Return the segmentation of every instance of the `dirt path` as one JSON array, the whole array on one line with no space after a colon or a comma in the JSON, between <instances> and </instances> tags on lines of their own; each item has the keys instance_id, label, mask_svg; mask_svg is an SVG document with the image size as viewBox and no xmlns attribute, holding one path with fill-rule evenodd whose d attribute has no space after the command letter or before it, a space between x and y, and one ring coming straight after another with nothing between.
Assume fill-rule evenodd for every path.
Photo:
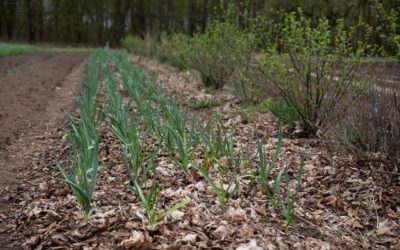
<instances>
[{"instance_id":1,"label":"dirt path","mask_svg":"<svg viewBox=\"0 0 400 250\"><path fill-rule=\"evenodd\" d=\"M65 110L71 110L74 103L74 98L84 77L87 53L40 53L0 59L0 195L0 222L9 213L16 201L13 196L3 195L5 190L13 190L17 193L23 189L26 183L35 178L34 176L21 176L22 168L31 167L35 158L43 156L32 153L40 146L52 146L45 143L49 131L53 128L59 127L61 122L65 122ZM9 235L5 234L6 228L1 228L0 233L0 249L8 247L6 242Z\"/></svg>"}]
</instances>

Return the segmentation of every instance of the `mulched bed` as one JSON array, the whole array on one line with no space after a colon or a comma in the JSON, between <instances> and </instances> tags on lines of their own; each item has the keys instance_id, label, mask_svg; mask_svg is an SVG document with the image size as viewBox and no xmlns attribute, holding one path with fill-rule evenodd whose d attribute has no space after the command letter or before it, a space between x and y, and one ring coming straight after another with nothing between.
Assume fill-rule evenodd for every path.
<instances>
[{"instance_id":1,"label":"mulched bed","mask_svg":"<svg viewBox=\"0 0 400 250\"><path fill-rule=\"evenodd\" d=\"M2 195L17 204L9 214L0 214L2 229L12 233L13 246L26 248L81 249L182 249L200 248L229 249L331 249L366 248L375 249L400 249L400 176L395 168L388 169L385 163L377 159L360 166L359 161L346 154L328 153L319 139L298 139L285 136L277 169L288 166L294 174L299 168L301 155L305 157L303 186L297 206L295 219L289 230L284 230L282 211L274 211L258 186L251 186L248 179L241 179L239 193L224 206L220 205L205 180L196 174L185 175L167 156L159 155L157 160L159 173L158 180L162 189L162 201L160 210L170 207L185 198L190 199L190 203L154 226L149 223L144 209L137 197L127 190L125 172L118 141L104 123L101 127L101 162L104 167L100 171L94 199L96 211L89 223L83 223L83 216L69 188L63 181L55 165L56 161L66 162L69 145L62 140L69 127L65 123L51 129L38 140L34 147L24 148L24 156L29 164L21 174L26 181L13 190L2 190ZM235 127L235 141L242 144L249 155L256 153L256 138L264 137L269 156L273 155L277 141L278 122L271 114L254 113L251 120L244 122L241 111L234 97L225 92L214 95L204 91L198 78L193 72L180 72L145 58L132 57L134 63L147 74L155 76L157 84L181 105L189 100L205 100L215 98L223 100L222 106L200 110L184 109L189 116L195 116L205 123L211 114L218 114L226 125Z\"/></svg>"}]
</instances>

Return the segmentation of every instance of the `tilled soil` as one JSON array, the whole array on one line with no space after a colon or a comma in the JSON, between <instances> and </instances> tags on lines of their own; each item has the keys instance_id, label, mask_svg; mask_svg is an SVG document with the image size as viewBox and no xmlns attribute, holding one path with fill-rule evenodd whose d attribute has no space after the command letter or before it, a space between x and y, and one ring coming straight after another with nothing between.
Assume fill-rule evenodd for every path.
<instances>
[{"instance_id":1,"label":"tilled soil","mask_svg":"<svg viewBox=\"0 0 400 250\"><path fill-rule=\"evenodd\" d=\"M37 53L31 54L0 58L0 195L0 223L15 204L12 196L4 194L11 190L17 195L22 183L33 179L36 177L23 178L20 174L24 172L25 168L31 167L32 157L31 152L36 149L49 131L60 126L65 120L65 111L71 111L74 104L74 98L78 93L80 85L84 77L87 53ZM5 234L5 230L0 230L0 249L7 248L7 239L9 235Z\"/></svg>"}]
</instances>

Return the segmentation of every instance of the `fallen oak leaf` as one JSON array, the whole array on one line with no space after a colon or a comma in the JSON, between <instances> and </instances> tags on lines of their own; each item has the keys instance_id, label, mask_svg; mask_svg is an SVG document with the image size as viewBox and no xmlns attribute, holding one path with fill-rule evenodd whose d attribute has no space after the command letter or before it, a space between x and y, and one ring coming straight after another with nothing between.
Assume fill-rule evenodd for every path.
<instances>
[{"instance_id":1,"label":"fallen oak leaf","mask_svg":"<svg viewBox=\"0 0 400 250\"><path fill-rule=\"evenodd\" d=\"M118 244L118 247L126 249L150 249L152 244L151 243L149 240L142 232L138 231L133 231L130 238L125 240L124 240Z\"/></svg>"},{"instance_id":2,"label":"fallen oak leaf","mask_svg":"<svg viewBox=\"0 0 400 250\"><path fill-rule=\"evenodd\" d=\"M182 241L186 243L189 243L193 245L196 243L197 239L197 235L193 234L187 234L186 236L182 238Z\"/></svg>"},{"instance_id":3,"label":"fallen oak leaf","mask_svg":"<svg viewBox=\"0 0 400 250\"><path fill-rule=\"evenodd\" d=\"M378 228L376 231L377 236L381 236L385 235L390 236L396 236L392 231L390 227L380 227L382 228Z\"/></svg>"},{"instance_id":4,"label":"fallen oak leaf","mask_svg":"<svg viewBox=\"0 0 400 250\"><path fill-rule=\"evenodd\" d=\"M354 219L352 219L346 223L354 229L359 228L357 229L362 229L363 227L363 225L358 221Z\"/></svg>"},{"instance_id":5,"label":"fallen oak leaf","mask_svg":"<svg viewBox=\"0 0 400 250\"><path fill-rule=\"evenodd\" d=\"M235 249L237 250L261 250L264 248L259 247L257 244L256 240L254 239L252 239L249 243L245 244L241 244L238 248Z\"/></svg>"},{"instance_id":6,"label":"fallen oak leaf","mask_svg":"<svg viewBox=\"0 0 400 250\"><path fill-rule=\"evenodd\" d=\"M232 207L229 207L227 212L226 215L230 221L243 221L247 219L246 213L242 208L238 208L236 209Z\"/></svg>"}]
</instances>

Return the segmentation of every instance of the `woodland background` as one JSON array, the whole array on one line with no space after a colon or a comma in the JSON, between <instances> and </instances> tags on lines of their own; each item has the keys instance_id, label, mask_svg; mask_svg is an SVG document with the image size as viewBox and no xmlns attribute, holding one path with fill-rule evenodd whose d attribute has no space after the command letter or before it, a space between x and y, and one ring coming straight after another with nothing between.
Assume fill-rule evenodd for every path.
<instances>
[{"instance_id":1,"label":"woodland background","mask_svg":"<svg viewBox=\"0 0 400 250\"><path fill-rule=\"evenodd\" d=\"M103 45L108 41L113 46L119 46L126 35L130 34L143 37L147 34L157 37L164 33L169 34L176 32L191 34L203 31L215 21L223 18L228 5L233 3L238 6L237 21L238 25L245 26L243 15L254 16L263 15L271 23L279 21L279 12L285 13L296 10L299 6L303 9L305 15L316 21L319 17L326 17L334 25L336 18L344 18L347 25L356 25L361 16L364 22L374 27L381 23L380 17L374 11L373 6L374 0L250 0L225 0L220 1L206 0L0 0L0 40L36 43L50 43L80 45ZM394 0L380 1L386 9L398 8L399 2ZM374 42L379 43L379 37L370 37ZM270 23L263 23L267 29Z\"/></svg>"}]
</instances>

